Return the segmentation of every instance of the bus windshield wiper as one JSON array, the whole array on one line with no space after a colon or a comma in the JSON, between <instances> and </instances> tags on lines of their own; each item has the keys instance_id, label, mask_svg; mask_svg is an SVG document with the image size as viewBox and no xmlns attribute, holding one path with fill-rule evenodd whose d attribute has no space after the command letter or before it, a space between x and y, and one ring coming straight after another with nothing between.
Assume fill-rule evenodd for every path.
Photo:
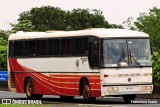
<instances>
[{"instance_id":1,"label":"bus windshield wiper","mask_svg":"<svg viewBox=\"0 0 160 107\"><path fill-rule=\"evenodd\" d=\"M141 63L137 61L137 59L132 55L131 51L129 50L129 58L130 58L130 61L132 63L132 59L133 59L133 60L137 65L139 65L140 67L142 67ZM131 58L133 58L131 59Z\"/></svg>"}]
</instances>

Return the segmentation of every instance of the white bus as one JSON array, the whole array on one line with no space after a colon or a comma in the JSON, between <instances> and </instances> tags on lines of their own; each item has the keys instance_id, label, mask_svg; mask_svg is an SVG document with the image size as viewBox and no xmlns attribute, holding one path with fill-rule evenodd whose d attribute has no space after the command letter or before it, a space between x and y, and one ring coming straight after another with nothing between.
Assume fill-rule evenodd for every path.
<instances>
[{"instance_id":1,"label":"white bus","mask_svg":"<svg viewBox=\"0 0 160 107\"><path fill-rule=\"evenodd\" d=\"M117 96L123 96L124 102L129 102L135 99L136 94L151 94L153 89L152 80L152 71L151 54L149 36L148 34L141 32L123 29L113 29L95 28L83 30L75 31L58 31L36 32L18 32L9 36L8 68L9 76L9 82L8 80L10 90L19 93L26 93L27 98L42 98L43 95L58 95L64 99L72 99L76 96L83 96L85 101L90 101L95 100L96 97Z\"/></svg>"}]
</instances>

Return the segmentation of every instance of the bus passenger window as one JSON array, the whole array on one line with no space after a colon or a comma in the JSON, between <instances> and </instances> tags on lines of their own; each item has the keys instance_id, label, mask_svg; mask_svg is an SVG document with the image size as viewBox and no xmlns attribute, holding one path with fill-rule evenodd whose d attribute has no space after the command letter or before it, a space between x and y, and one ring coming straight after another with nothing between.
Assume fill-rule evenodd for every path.
<instances>
[{"instance_id":1,"label":"bus passenger window","mask_svg":"<svg viewBox=\"0 0 160 107\"><path fill-rule=\"evenodd\" d=\"M48 41L46 40L37 40L37 49L36 54L39 55L47 55L47 45Z\"/></svg>"},{"instance_id":2,"label":"bus passenger window","mask_svg":"<svg viewBox=\"0 0 160 107\"><path fill-rule=\"evenodd\" d=\"M75 54L78 55L87 55L88 53L88 38L76 38L75 41Z\"/></svg>"},{"instance_id":3,"label":"bus passenger window","mask_svg":"<svg viewBox=\"0 0 160 107\"><path fill-rule=\"evenodd\" d=\"M50 39L49 42L49 47L48 51L49 55L59 55L60 53L60 40L58 39Z\"/></svg>"},{"instance_id":4,"label":"bus passenger window","mask_svg":"<svg viewBox=\"0 0 160 107\"><path fill-rule=\"evenodd\" d=\"M22 41L14 41L14 47L13 56L23 56L24 54L24 42Z\"/></svg>"},{"instance_id":5,"label":"bus passenger window","mask_svg":"<svg viewBox=\"0 0 160 107\"><path fill-rule=\"evenodd\" d=\"M14 45L14 41L9 41L9 57L13 57L13 53Z\"/></svg>"},{"instance_id":6,"label":"bus passenger window","mask_svg":"<svg viewBox=\"0 0 160 107\"><path fill-rule=\"evenodd\" d=\"M74 43L73 39L62 39L61 44L61 51L62 55L73 55L74 51Z\"/></svg>"},{"instance_id":7,"label":"bus passenger window","mask_svg":"<svg viewBox=\"0 0 160 107\"><path fill-rule=\"evenodd\" d=\"M25 44L25 55L28 56L35 56L35 41L33 40L29 40L31 41L26 41Z\"/></svg>"},{"instance_id":8,"label":"bus passenger window","mask_svg":"<svg viewBox=\"0 0 160 107\"><path fill-rule=\"evenodd\" d=\"M88 54L89 59L89 63L91 68L98 68L99 66L99 45L98 41L92 41L94 42L89 42L89 56Z\"/></svg>"}]
</instances>

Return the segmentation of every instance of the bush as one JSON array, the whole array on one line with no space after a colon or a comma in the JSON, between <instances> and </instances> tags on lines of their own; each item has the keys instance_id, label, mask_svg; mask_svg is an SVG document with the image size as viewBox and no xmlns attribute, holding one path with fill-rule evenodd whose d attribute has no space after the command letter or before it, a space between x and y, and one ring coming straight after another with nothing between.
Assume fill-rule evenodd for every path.
<instances>
[{"instance_id":1,"label":"bush","mask_svg":"<svg viewBox=\"0 0 160 107\"><path fill-rule=\"evenodd\" d=\"M0 71L6 71L7 69L7 46L0 46Z\"/></svg>"},{"instance_id":2,"label":"bush","mask_svg":"<svg viewBox=\"0 0 160 107\"><path fill-rule=\"evenodd\" d=\"M152 69L153 73L153 82L155 85L160 84L160 53L158 52L154 52L152 56L152 61L153 71Z\"/></svg>"}]
</instances>

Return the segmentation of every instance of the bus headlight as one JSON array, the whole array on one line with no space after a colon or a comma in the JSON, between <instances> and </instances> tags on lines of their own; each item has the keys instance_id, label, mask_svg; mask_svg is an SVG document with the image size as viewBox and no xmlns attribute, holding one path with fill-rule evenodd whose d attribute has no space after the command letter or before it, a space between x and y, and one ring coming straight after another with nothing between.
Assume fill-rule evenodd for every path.
<instances>
[{"instance_id":1,"label":"bus headlight","mask_svg":"<svg viewBox=\"0 0 160 107\"><path fill-rule=\"evenodd\" d=\"M108 87L107 90L109 92L118 91L120 89L117 87Z\"/></svg>"},{"instance_id":2,"label":"bus headlight","mask_svg":"<svg viewBox=\"0 0 160 107\"><path fill-rule=\"evenodd\" d=\"M152 86L141 86L141 90L152 90Z\"/></svg>"}]
</instances>

